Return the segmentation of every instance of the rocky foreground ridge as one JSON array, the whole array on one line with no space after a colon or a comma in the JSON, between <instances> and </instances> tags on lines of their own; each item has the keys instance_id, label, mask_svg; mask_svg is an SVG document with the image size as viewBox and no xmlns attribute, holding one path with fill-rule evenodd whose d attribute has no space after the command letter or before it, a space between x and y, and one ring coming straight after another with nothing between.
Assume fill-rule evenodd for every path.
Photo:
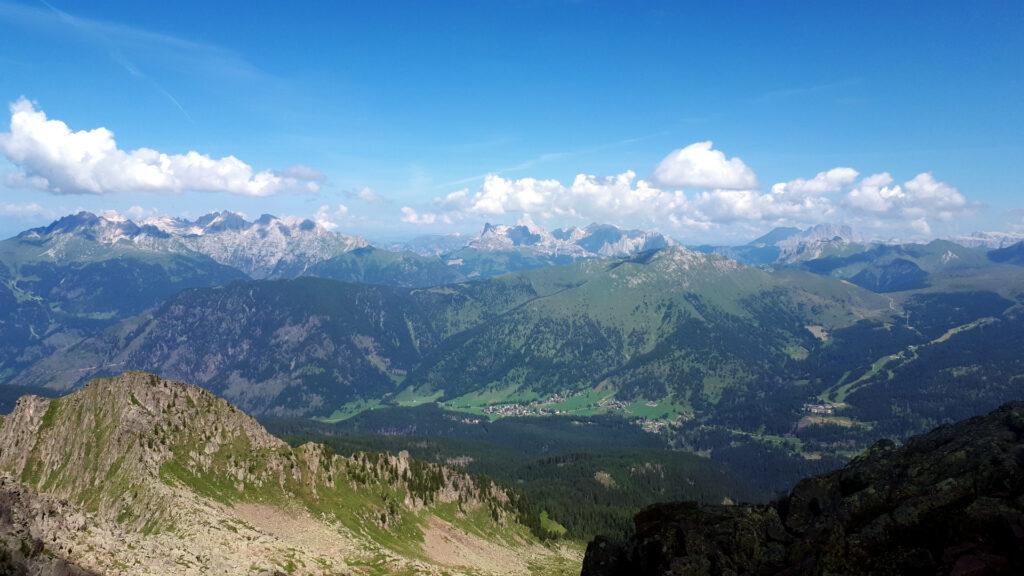
<instances>
[{"instance_id":1,"label":"rocky foreground ridge","mask_svg":"<svg viewBox=\"0 0 1024 576\"><path fill-rule=\"evenodd\" d=\"M789 495L771 505L707 506L685 503L655 505L635 516L636 536L622 545L598 538L587 547L582 576L705 575L937 575L975 576L1024 574L1024 402L1009 403L987 415L938 428L898 446L883 440L841 470L800 482Z\"/></svg>"},{"instance_id":2,"label":"rocky foreground ridge","mask_svg":"<svg viewBox=\"0 0 1024 576\"><path fill-rule=\"evenodd\" d=\"M96 379L77 392L55 400L25 395L0 425L0 558L35 574L251 574L530 573L525 557L562 559L562 552L540 545L518 521L512 496L496 485L445 467L411 460L407 455L358 454L343 458L312 442L293 449L227 402L202 389L141 372L130 372L114 378Z\"/></svg>"}]
</instances>

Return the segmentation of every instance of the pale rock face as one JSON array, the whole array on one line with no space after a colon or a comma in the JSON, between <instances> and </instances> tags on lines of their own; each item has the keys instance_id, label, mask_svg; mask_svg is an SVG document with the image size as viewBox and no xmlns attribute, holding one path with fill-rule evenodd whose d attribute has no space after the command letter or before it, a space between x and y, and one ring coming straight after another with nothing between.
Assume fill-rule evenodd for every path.
<instances>
[{"instance_id":1,"label":"pale rock face","mask_svg":"<svg viewBox=\"0 0 1024 576\"><path fill-rule=\"evenodd\" d=\"M557 229L551 233L558 239L575 243L587 236L586 230L576 226L571 226L573 227L562 229Z\"/></svg>"},{"instance_id":2,"label":"pale rock face","mask_svg":"<svg viewBox=\"0 0 1024 576\"><path fill-rule=\"evenodd\" d=\"M535 224L528 216L524 216L515 225L486 225L479 237L469 242L468 246L477 250L493 252L517 250L521 249L543 255L558 256L585 257L586 253L582 248L569 241L559 239L543 228Z\"/></svg>"},{"instance_id":3,"label":"pale rock face","mask_svg":"<svg viewBox=\"0 0 1024 576\"><path fill-rule=\"evenodd\" d=\"M59 261L73 254L69 246L72 240L85 239L107 246L126 246L154 252L204 254L219 263L236 268L257 279L299 276L314 264L369 245L365 239L330 231L312 220L264 214L252 222L238 214L224 211L205 215L194 220L168 216L153 216L137 223L117 213L95 214L84 212L64 217L46 227L29 230L21 234L20 238L47 242L49 258ZM487 252L520 252L540 256L576 259L622 257L677 244L674 240L658 232L621 229L613 225L599 224L548 231L525 216L514 224L487 224L477 237L457 235L421 238L397 248L434 256L451 253L465 247Z\"/></svg>"},{"instance_id":4,"label":"pale rock face","mask_svg":"<svg viewBox=\"0 0 1024 576\"><path fill-rule=\"evenodd\" d=\"M166 216L148 218L139 224L118 214L96 215L84 212L62 218L47 227L30 230L22 234L22 238L47 241L52 245L48 255L55 259L61 259L65 253L62 248L70 238L83 238L107 245L126 243L143 250L178 253L199 252L222 264L234 267L255 278L266 278L298 275L313 264L369 244L363 239L330 231L311 220L264 215L251 223L238 214L225 211L200 217L194 221Z\"/></svg>"},{"instance_id":5,"label":"pale rock face","mask_svg":"<svg viewBox=\"0 0 1024 576\"><path fill-rule=\"evenodd\" d=\"M201 235L204 229L193 222L186 219L168 216L155 216L146 219L142 223L143 226L152 226L165 233L178 236L193 235Z\"/></svg>"},{"instance_id":6,"label":"pale rock face","mask_svg":"<svg viewBox=\"0 0 1024 576\"><path fill-rule=\"evenodd\" d=\"M823 254L825 249L831 246L841 246L863 242L863 237L847 225L819 224L790 236L776 243L780 251L779 261L788 262L818 258Z\"/></svg>"},{"instance_id":7,"label":"pale rock face","mask_svg":"<svg viewBox=\"0 0 1024 576\"><path fill-rule=\"evenodd\" d=\"M976 232L970 235L948 238L953 242L969 248L981 248L998 249L1007 247L1022 241L1024 241L1024 232Z\"/></svg>"},{"instance_id":8,"label":"pale rock face","mask_svg":"<svg viewBox=\"0 0 1024 576\"><path fill-rule=\"evenodd\" d=\"M780 246L787 246L800 243L818 242L827 241L839 241L847 243L862 242L862 237L849 226L845 225L825 224L819 224L805 230L801 233L786 239L779 243Z\"/></svg>"},{"instance_id":9,"label":"pale rock face","mask_svg":"<svg viewBox=\"0 0 1024 576\"><path fill-rule=\"evenodd\" d=\"M675 241L657 232L638 230L624 230L611 225L591 224L585 228L571 227L550 232L533 222L527 215L513 225L497 225L487 224L477 238L469 242L468 246L477 250L494 252L509 251L522 251L545 256L566 256L574 258L617 257L627 256L648 250L676 245Z\"/></svg>"},{"instance_id":10,"label":"pale rock face","mask_svg":"<svg viewBox=\"0 0 1024 576\"><path fill-rule=\"evenodd\" d=\"M310 220L294 218L280 218L264 215L252 223L218 217L205 226L201 234L193 234L181 237L181 242L193 250L208 255L217 262L235 267L256 278L298 275L313 264L369 244L362 238L346 236L330 231Z\"/></svg>"}]
</instances>

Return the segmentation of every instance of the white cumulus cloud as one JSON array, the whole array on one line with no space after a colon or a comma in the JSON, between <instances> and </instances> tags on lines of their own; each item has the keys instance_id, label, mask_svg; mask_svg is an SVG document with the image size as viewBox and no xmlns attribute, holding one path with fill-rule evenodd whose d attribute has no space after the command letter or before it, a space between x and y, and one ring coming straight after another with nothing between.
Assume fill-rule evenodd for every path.
<instances>
[{"instance_id":1,"label":"white cumulus cloud","mask_svg":"<svg viewBox=\"0 0 1024 576\"><path fill-rule=\"evenodd\" d=\"M706 189L710 188L723 189L750 189L757 186L757 179L755 173L739 157L727 158L723 152L714 149L711 140L694 143L672 152L659 163L654 172L655 179L662 185L673 187Z\"/></svg>"},{"instance_id":2,"label":"white cumulus cloud","mask_svg":"<svg viewBox=\"0 0 1024 576\"><path fill-rule=\"evenodd\" d=\"M509 179L494 174L486 176L479 190L474 193L464 189L456 191L434 201L438 210L462 217L471 216L492 216L510 213L531 213L546 217L557 215L596 219L620 218L632 216L647 217L652 210L672 209L674 205L686 201L682 192L667 192L659 189L644 180L637 180L635 172L628 171L608 178L579 173L569 185L553 179L537 179L533 178Z\"/></svg>"},{"instance_id":3,"label":"white cumulus cloud","mask_svg":"<svg viewBox=\"0 0 1024 576\"><path fill-rule=\"evenodd\" d=\"M971 208L965 196L954 187L944 182L937 181L931 173L920 173L911 180L904 183L905 197L906 202L902 208L903 215L917 218L932 217L944 220L948 220Z\"/></svg>"},{"instance_id":4,"label":"white cumulus cloud","mask_svg":"<svg viewBox=\"0 0 1024 576\"><path fill-rule=\"evenodd\" d=\"M259 171L233 156L216 159L192 150L183 154L168 154L147 148L125 151L118 148L113 132L104 127L75 131L62 121L49 118L23 97L11 105L10 133L0 133L0 152L20 170L8 178L9 183L17 186L30 187L56 194L100 194L126 192L155 192L174 193L186 191L223 192L249 196L266 196L285 191L318 191L323 180L323 175L307 167L295 167L283 172Z\"/></svg>"},{"instance_id":5,"label":"white cumulus cloud","mask_svg":"<svg viewBox=\"0 0 1024 576\"><path fill-rule=\"evenodd\" d=\"M753 172L737 158L728 159L708 142L699 142L671 153L655 172L659 184L640 178L632 169L612 176L578 175L569 182L528 177L513 179L494 174L486 176L477 190L461 189L435 199L432 205L421 210L408 206L402 208L402 221L415 224L431 224L515 214L532 214L542 219L559 218L709 230L733 224L754 230L765 225L809 225L828 220L857 222L876 227L900 227L918 234L931 234L931 219L948 219L972 209L972 205L955 187L935 179L930 173L923 173L899 186L887 172L862 177L853 167L838 166L809 177L775 183L766 191L758 188ZM676 172L667 178L676 182L676 187L664 185L666 171L659 177L657 172L667 166Z\"/></svg>"},{"instance_id":6,"label":"white cumulus cloud","mask_svg":"<svg viewBox=\"0 0 1024 576\"><path fill-rule=\"evenodd\" d=\"M314 221L319 225L327 230L332 231L338 228L339 225L337 221L345 219L349 215L349 210L347 206L343 204L339 204L333 208L329 205L325 205L320 206L314 217Z\"/></svg>"},{"instance_id":7,"label":"white cumulus cloud","mask_svg":"<svg viewBox=\"0 0 1024 576\"><path fill-rule=\"evenodd\" d=\"M359 199L365 202L372 203L379 203L384 201L383 197L379 195L376 191L369 187L362 187L356 194Z\"/></svg>"},{"instance_id":8,"label":"white cumulus cloud","mask_svg":"<svg viewBox=\"0 0 1024 576\"><path fill-rule=\"evenodd\" d=\"M846 195L845 204L855 211L883 218L897 218L917 222L912 226L919 231L927 230L927 219L949 220L958 215L970 212L974 207L961 192L950 184L936 180L931 173L925 172L900 185L894 183L893 177L888 173L879 173L864 178Z\"/></svg>"},{"instance_id":9,"label":"white cumulus cloud","mask_svg":"<svg viewBox=\"0 0 1024 576\"><path fill-rule=\"evenodd\" d=\"M626 220L677 226L693 226L701 228L727 222L789 219L798 220L817 218L834 212L829 199L818 195L799 194L783 187L767 193L754 189L714 189L687 193L682 190L665 189L638 177L634 171L627 171L613 176L602 177L580 173L568 184L552 179L541 180L533 178L510 179L490 174L474 194L462 189L435 200L435 208L456 218L503 215L509 213L531 213L541 217L564 216L585 220L612 221Z\"/></svg>"},{"instance_id":10,"label":"white cumulus cloud","mask_svg":"<svg viewBox=\"0 0 1024 576\"><path fill-rule=\"evenodd\" d=\"M820 172L811 179L804 179L800 178L786 182L775 183L771 189L773 194L796 196L820 195L838 192L855 181L860 174L854 169L847 167L837 167L827 171Z\"/></svg>"},{"instance_id":11,"label":"white cumulus cloud","mask_svg":"<svg viewBox=\"0 0 1024 576\"><path fill-rule=\"evenodd\" d=\"M847 204L857 210L878 214L883 214L892 211L895 206L904 196L902 189L899 185L893 186L894 178L888 173L880 173L866 177L852 190L848 194L846 198Z\"/></svg>"}]
</instances>

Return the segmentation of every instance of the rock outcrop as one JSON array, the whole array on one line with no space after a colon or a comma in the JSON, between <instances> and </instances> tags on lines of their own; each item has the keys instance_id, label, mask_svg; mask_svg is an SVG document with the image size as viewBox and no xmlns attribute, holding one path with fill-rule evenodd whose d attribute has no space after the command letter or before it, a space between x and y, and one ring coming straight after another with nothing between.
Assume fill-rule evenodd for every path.
<instances>
[{"instance_id":1,"label":"rock outcrop","mask_svg":"<svg viewBox=\"0 0 1024 576\"><path fill-rule=\"evenodd\" d=\"M6 575L47 576L89 576L96 574L70 563L57 555L64 552L62 534L82 531L87 517L78 513L64 502L39 495L32 490L9 478L0 476L0 574Z\"/></svg>"},{"instance_id":2,"label":"rock outcrop","mask_svg":"<svg viewBox=\"0 0 1024 576\"><path fill-rule=\"evenodd\" d=\"M432 557L426 547L431 527L443 521L454 536L516 557L527 550L541 558L558 554L525 537L505 538L525 534L511 495L492 483L440 465L412 460L404 453L397 455L358 453L350 457L333 454L326 446L310 442L294 448L268 433L258 422L206 390L139 371L94 380L80 390L58 399L22 396L13 412L0 421L0 574L69 575L86 574L80 568L110 575L217 574L317 574L358 573L358 566L380 565L380 573L441 574L456 569L482 574L509 573L485 563Z\"/></svg>"},{"instance_id":3,"label":"rock outcrop","mask_svg":"<svg viewBox=\"0 0 1024 576\"><path fill-rule=\"evenodd\" d=\"M837 472L801 481L788 496L770 505L706 506L689 503L655 505L635 516L636 535L624 545L598 538L588 546L582 574L586 576L651 575L854 575L903 574L974 576L1024 573L1024 403L1010 403L985 416L942 427L912 439L901 447L883 440Z\"/></svg>"}]
</instances>

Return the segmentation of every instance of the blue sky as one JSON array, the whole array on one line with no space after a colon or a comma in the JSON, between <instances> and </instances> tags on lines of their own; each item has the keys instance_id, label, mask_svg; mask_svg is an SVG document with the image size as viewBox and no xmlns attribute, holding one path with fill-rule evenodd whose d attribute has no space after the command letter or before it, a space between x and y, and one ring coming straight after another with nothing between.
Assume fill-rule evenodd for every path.
<instances>
[{"instance_id":1,"label":"blue sky","mask_svg":"<svg viewBox=\"0 0 1024 576\"><path fill-rule=\"evenodd\" d=\"M315 216L341 230L379 238L478 228L483 221L510 222L526 211L538 222L556 225L602 220L663 230L687 241L739 241L780 223L805 225L822 220L850 222L878 236L919 237L1024 227L1024 2L763 2L659 3L651 2L153 3L51 1L0 4L0 99L22 112L19 130L0 121L0 236L78 208L196 216L212 210ZM182 176L189 150L209 158L216 173L221 157L234 156L251 169L252 178L228 184L200 172ZM56 121L71 133L105 127L112 135L87 145L113 144L125 154L85 168L75 136L53 134ZM139 147L169 155L159 184L121 177ZM852 168L855 172L812 180L833 168ZM262 171L274 184L259 184Z\"/></svg>"}]
</instances>

